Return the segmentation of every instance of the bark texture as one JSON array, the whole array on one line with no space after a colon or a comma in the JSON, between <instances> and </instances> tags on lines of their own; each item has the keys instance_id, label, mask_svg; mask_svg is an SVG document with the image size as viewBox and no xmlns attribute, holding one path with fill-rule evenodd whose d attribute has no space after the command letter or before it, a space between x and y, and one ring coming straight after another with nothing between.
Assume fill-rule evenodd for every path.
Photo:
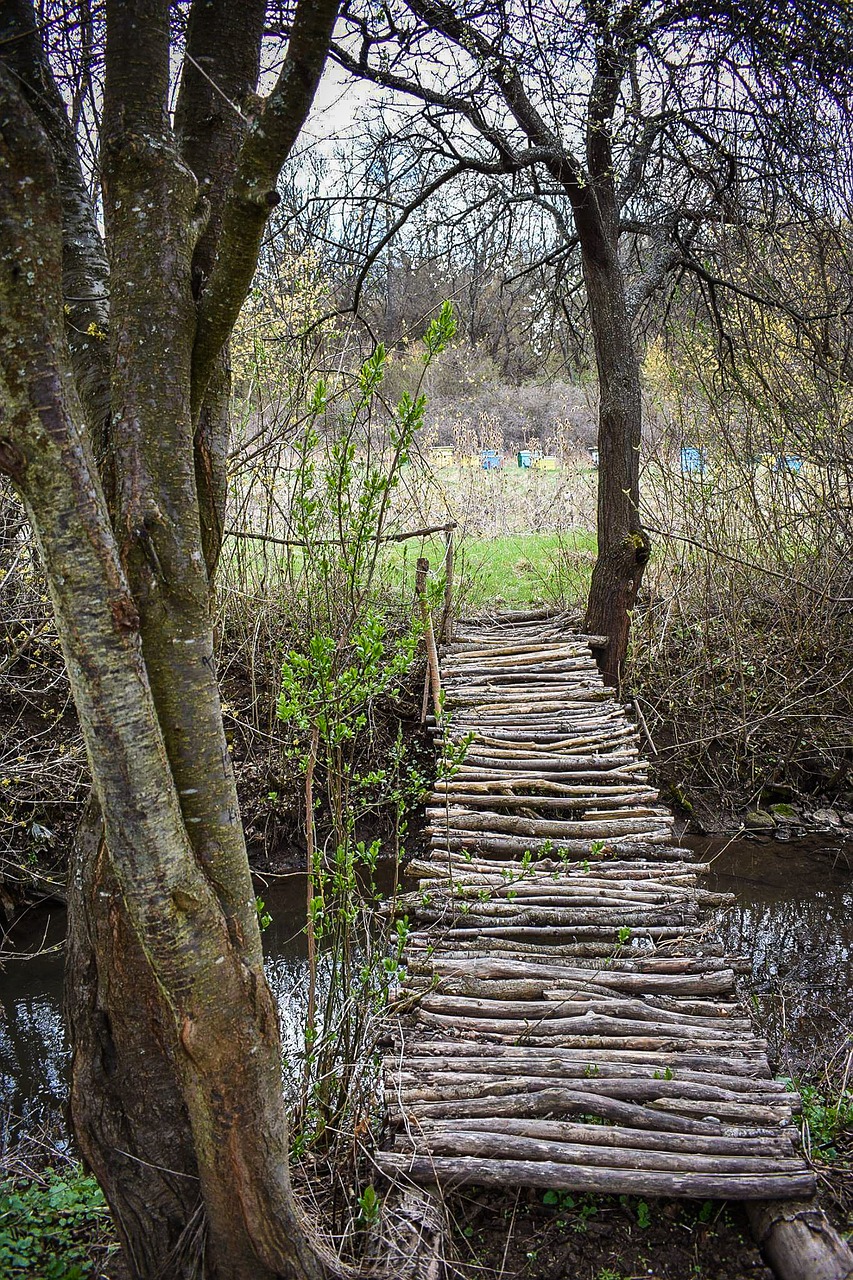
<instances>
[{"instance_id":1,"label":"bark texture","mask_svg":"<svg viewBox=\"0 0 853 1280\"><path fill-rule=\"evenodd\" d=\"M101 243L67 119L26 0L4 7L0 59L0 467L21 491L41 550L93 778L93 798L72 870L68 1003L74 1041L72 1103L80 1144L108 1194L132 1275L268 1280L324 1274L291 1199L276 1012L263 972L259 931L213 664L210 582L219 547L227 435L227 315L235 315L252 275L245 246L234 269L219 252L224 211L231 206L237 170L270 189L308 111L337 6L301 3L272 112L288 119L266 148L257 137L248 149L245 106L257 74L264 5L197 0L191 13L187 47L202 73L184 78L175 133L169 117L169 6L166 0L108 0L103 152L106 253ZM98 317L96 340L69 349L70 291ZM205 376L192 380L203 305L220 318L215 335L205 326ZM91 440L110 443L108 505ZM215 266L225 303L223 312L207 279Z\"/></svg>"},{"instance_id":2,"label":"bark texture","mask_svg":"<svg viewBox=\"0 0 853 1280\"><path fill-rule=\"evenodd\" d=\"M746 1208L753 1234L766 1260L779 1280L849 1280L853 1274L853 1255L848 1244L831 1225L822 1210L812 1201L760 1201Z\"/></svg>"}]
</instances>

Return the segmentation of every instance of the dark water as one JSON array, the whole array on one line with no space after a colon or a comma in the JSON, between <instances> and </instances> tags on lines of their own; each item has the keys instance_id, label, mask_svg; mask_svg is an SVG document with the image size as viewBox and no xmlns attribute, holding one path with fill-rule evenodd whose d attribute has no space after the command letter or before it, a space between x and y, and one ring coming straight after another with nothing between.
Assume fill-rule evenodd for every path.
<instances>
[{"instance_id":1,"label":"dark water","mask_svg":"<svg viewBox=\"0 0 853 1280\"><path fill-rule=\"evenodd\" d=\"M0 952L0 1147L2 1143L2 1127L9 1123L10 1116L34 1121L46 1113L61 1111L66 1103L69 1054L62 1018L63 955L60 949L27 960L14 958L61 942L65 925L64 908L32 909L21 917ZM273 921L263 934L267 976L279 1007L285 1055L294 1054L299 1048L306 987L305 877L297 874L281 877L257 888Z\"/></svg>"},{"instance_id":2,"label":"dark water","mask_svg":"<svg viewBox=\"0 0 853 1280\"><path fill-rule=\"evenodd\" d=\"M717 915L716 927L728 952L746 957L751 967L745 990L770 1045L773 1069L788 1074L819 1070L826 1064L839 1076L853 1057L853 838L831 840L814 837L796 842L696 840L689 843L713 864L707 887L735 892L737 903ZM68 1056L61 1015L62 957L60 950L27 961L11 958L61 940L64 912L29 912L4 948L0 987L0 1116L36 1117L45 1108L59 1110L65 1105ZM297 875L283 878L260 890L273 919L263 938L268 976L280 1010L286 1055L298 1053L305 995L305 879Z\"/></svg>"},{"instance_id":3,"label":"dark water","mask_svg":"<svg viewBox=\"0 0 853 1280\"><path fill-rule=\"evenodd\" d=\"M736 893L736 905L718 914L717 929L728 951L747 958L751 967L743 987L770 1046L771 1064L779 1074L818 1074L827 1066L835 1076L843 1076L853 1051L853 831L845 838L810 837L799 841L755 840L689 842L713 866L706 887Z\"/></svg>"}]
</instances>

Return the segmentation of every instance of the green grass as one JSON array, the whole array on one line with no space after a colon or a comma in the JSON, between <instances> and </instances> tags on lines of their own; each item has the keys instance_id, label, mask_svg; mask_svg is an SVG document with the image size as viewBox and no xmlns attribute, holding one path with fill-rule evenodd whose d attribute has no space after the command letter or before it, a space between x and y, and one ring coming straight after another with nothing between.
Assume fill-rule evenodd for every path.
<instances>
[{"instance_id":1,"label":"green grass","mask_svg":"<svg viewBox=\"0 0 853 1280\"><path fill-rule=\"evenodd\" d=\"M463 612L493 606L521 608L543 604L571 606L585 602L595 555L596 535L580 530L563 533L549 532L539 533L507 534L492 538L455 536L455 596ZM446 550L443 534L425 539L386 544L380 558L379 579L407 599L413 593L417 558L423 555L429 560L432 580L442 577ZM248 542L239 547L244 563L250 566L249 578L262 577L263 559L259 544ZM298 580L302 551L294 548L290 553L294 569L294 579ZM285 557L273 547L265 549L269 564ZM226 581L234 572L226 559L224 574ZM267 569L266 590L276 580Z\"/></svg>"},{"instance_id":2,"label":"green grass","mask_svg":"<svg viewBox=\"0 0 853 1280\"><path fill-rule=\"evenodd\" d=\"M546 533L509 535L493 538L464 538L457 541L455 556L455 580L460 604L465 611L497 605L509 608L522 608L544 603L571 605L582 602L587 594L595 551L594 534L575 531L569 534ZM431 574L442 575L445 551L443 538L429 538L422 544L401 544L389 548L383 574L388 580L403 574L413 589L416 559L423 554L430 562Z\"/></svg>"},{"instance_id":3,"label":"green grass","mask_svg":"<svg viewBox=\"0 0 853 1280\"><path fill-rule=\"evenodd\" d=\"M562 535L553 533L509 535L492 539L474 539L463 543L462 551L467 590L463 587L468 602L473 608L499 602L513 608L542 603L573 605L583 600L588 589L595 549L595 537L590 534L578 532Z\"/></svg>"}]
</instances>

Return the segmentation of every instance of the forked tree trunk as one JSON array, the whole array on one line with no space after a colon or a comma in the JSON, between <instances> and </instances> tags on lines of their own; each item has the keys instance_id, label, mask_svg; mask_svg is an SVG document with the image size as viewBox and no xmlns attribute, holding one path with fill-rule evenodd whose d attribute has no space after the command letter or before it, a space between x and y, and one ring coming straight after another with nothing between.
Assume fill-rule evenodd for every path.
<instances>
[{"instance_id":1,"label":"forked tree trunk","mask_svg":"<svg viewBox=\"0 0 853 1280\"><path fill-rule=\"evenodd\" d=\"M151 274L112 280L113 318L124 322L113 343L118 492L134 599L122 564L86 433L63 330L61 207L49 143L19 91L19 81L0 67L0 402L0 467L18 487L37 535L104 827L104 843L92 837L74 875L71 963L78 966L71 998L77 1033L73 1091L87 1154L112 1203L135 1277L202 1275L224 1280L318 1277L324 1273L292 1204L276 1010L263 974L259 934L212 666L212 636L188 411L189 347L179 325L190 316L187 223L178 207ZM112 192L119 190L114 247L134 237L122 219L152 211L160 200L186 206L192 198L192 175L170 173L171 157L158 148L155 119L121 141ZM138 349L172 308L174 328L157 339L175 356L146 386ZM147 208L125 205L141 188L121 184L131 167L144 176L148 165ZM139 74L124 96L129 116L145 84ZM150 15L162 40L164 5ZM113 32L120 34L124 12L113 7Z\"/></svg>"}]
</instances>

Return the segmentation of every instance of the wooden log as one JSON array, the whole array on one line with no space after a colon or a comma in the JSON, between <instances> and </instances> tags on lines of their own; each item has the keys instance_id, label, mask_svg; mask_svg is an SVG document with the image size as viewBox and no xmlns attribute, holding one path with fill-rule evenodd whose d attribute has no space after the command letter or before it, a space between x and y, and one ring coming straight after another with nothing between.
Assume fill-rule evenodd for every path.
<instances>
[{"instance_id":1,"label":"wooden log","mask_svg":"<svg viewBox=\"0 0 853 1280\"><path fill-rule=\"evenodd\" d=\"M697 921L697 911L694 903L642 906L630 903L604 903L599 907L575 906L564 909L558 906L529 906L525 903L508 900L479 901L475 899L462 901L454 898L437 896L435 903L424 903L419 895L407 895L407 899L399 905L399 913L408 912L425 921L467 921L469 925L503 922L513 928L541 925L549 928L573 930L594 924L600 931L608 930L612 935L619 929L629 929L629 933L623 942L646 933L648 925L668 925L681 927Z\"/></svg>"},{"instance_id":2,"label":"wooden log","mask_svg":"<svg viewBox=\"0 0 853 1280\"><path fill-rule=\"evenodd\" d=\"M551 666L539 662L536 666L480 665L464 669L442 667L449 684L461 699L473 700L475 694L483 691L520 704L519 709L524 710L523 699L519 696L519 691L528 690L540 692L550 688L556 693L566 689L587 689L597 691L583 667L568 661Z\"/></svg>"},{"instance_id":3,"label":"wooden log","mask_svg":"<svg viewBox=\"0 0 853 1280\"><path fill-rule=\"evenodd\" d=\"M405 895L397 902L423 901L423 892L433 893L433 901L453 898L464 901L492 899L514 902L518 907L549 906L560 907L614 904L619 906L680 904L721 906L732 904L735 895L705 893L690 886L668 885L654 886L647 892L620 886L615 880L609 886L599 885L587 886L581 883L550 884L547 879L524 880L507 878L502 881L482 875L466 876L446 874L422 881L418 895Z\"/></svg>"},{"instance_id":4,"label":"wooden log","mask_svg":"<svg viewBox=\"0 0 853 1280\"><path fill-rule=\"evenodd\" d=\"M461 637L464 633L457 630L457 639L452 643L442 647L442 662L467 661L474 664L481 659L485 661L502 658L516 658L527 655L533 660L557 653L582 658L589 664L590 660L584 645L567 639L562 643L548 645L527 641L515 643L508 642L477 646L466 643Z\"/></svg>"},{"instance_id":5,"label":"wooden log","mask_svg":"<svg viewBox=\"0 0 853 1280\"><path fill-rule=\"evenodd\" d=\"M560 1051L537 1054L533 1060L528 1055L518 1058L505 1053L494 1056L458 1056L420 1055L409 1050L404 1061L393 1068L394 1089L425 1087L435 1081L454 1080L459 1084L472 1076L492 1080L512 1078L520 1082L518 1087L527 1089L532 1080L540 1082L537 1088L555 1080L608 1081L612 1079L675 1080L727 1090L735 1096L756 1096L775 1095L790 1103L791 1112L797 1113L797 1095L789 1093L782 1083L768 1076L758 1077L720 1072L713 1057L700 1067L672 1066L674 1059L666 1055L636 1063L622 1060L618 1054L599 1062L585 1061L580 1053L573 1055Z\"/></svg>"},{"instance_id":6,"label":"wooden log","mask_svg":"<svg viewBox=\"0 0 853 1280\"><path fill-rule=\"evenodd\" d=\"M528 1186L607 1194L674 1196L698 1199L766 1199L770 1197L801 1197L813 1194L816 1179L810 1171L778 1175L659 1173L631 1169L608 1170L543 1161L491 1160L468 1157L411 1156L399 1153L381 1152L375 1155L376 1164L390 1177L407 1176L417 1181L438 1182L446 1187L468 1185L491 1186Z\"/></svg>"},{"instance_id":7,"label":"wooden log","mask_svg":"<svg viewBox=\"0 0 853 1280\"><path fill-rule=\"evenodd\" d=\"M685 1001L672 1002L679 1006L674 1009L663 1008L643 998L605 990L589 992L577 985L573 990L556 992L555 998L514 1000L505 998L472 997L431 991L423 997L420 1007L434 1012L457 1013L462 1017L481 1014L504 1019L529 1019L535 1017L552 1020L558 1016L565 1018L603 1016L636 1020L650 1019L648 1024L697 1027L721 1027L726 1035L736 1030L752 1031L751 1019L735 1015L743 1012L737 1004L717 1005L702 1002L702 1008L712 1008L713 1013L694 1013Z\"/></svg>"},{"instance_id":8,"label":"wooden log","mask_svg":"<svg viewBox=\"0 0 853 1280\"><path fill-rule=\"evenodd\" d=\"M464 893L450 894L438 891L434 887L421 893L409 894L398 901L397 914L412 914L420 924L439 923L447 927L473 927L515 929L531 927L552 928L559 932L579 930L578 936L590 936L586 930L590 925L605 936L614 938L617 930L628 930L621 943L636 937L648 936L648 928L660 925L684 928L698 923L698 909L690 897L664 899L652 904L614 897L579 899L565 906L558 900L541 904L526 898L498 897L482 887L473 895Z\"/></svg>"},{"instance_id":9,"label":"wooden log","mask_svg":"<svg viewBox=\"0 0 853 1280\"><path fill-rule=\"evenodd\" d=\"M537 938L521 937L509 939L499 933L479 936L476 931L470 931L462 937L441 935L439 939L431 932L409 934L407 946L425 951L431 945L435 951L437 942L454 954L473 952L480 956L497 956L515 959L523 957L534 961L538 958L554 960L569 959L573 962L610 963L627 955L651 954L614 946L612 942L588 939L571 942L551 940L540 931ZM742 972L751 972L751 966L748 962L727 956L719 944L702 941L701 958L705 960L716 957L724 959L728 965L739 964ZM682 952L688 941L680 931L675 938Z\"/></svg>"},{"instance_id":10,"label":"wooden log","mask_svg":"<svg viewBox=\"0 0 853 1280\"><path fill-rule=\"evenodd\" d=\"M645 905L696 903L697 891L693 885L675 879L671 882L650 879L637 881L638 888L619 878L588 880L581 874L561 876L557 873L535 873L503 876L479 871L470 872L456 865L440 879L430 878L425 886L436 894L465 900L475 898L514 902L525 905L560 904L569 902L579 905L636 904L641 908Z\"/></svg>"},{"instance_id":11,"label":"wooden log","mask_svg":"<svg viewBox=\"0 0 853 1280\"><path fill-rule=\"evenodd\" d=\"M568 821L536 819L515 816L473 812L451 807L449 823L458 830L486 833L490 832L528 837L541 837L559 841L563 838L586 837L591 840L635 834L646 834L659 830L671 828L675 821L673 816L652 814L647 818L632 818L589 821ZM444 816L438 809L427 809L427 815L434 820ZM428 826L427 831L435 829Z\"/></svg>"},{"instance_id":12,"label":"wooden log","mask_svg":"<svg viewBox=\"0 0 853 1280\"><path fill-rule=\"evenodd\" d=\"M708 1155L734 1155L757 1156L777 1154L789 1158L793 1150L790 1136L784 1135L774 1138L731 1137L723 1134L710 1136L657 1133L614 1125L596 1125L559 1121L505 1117L500 1120L500 1131L568 1143L583 1143L585 1147L613 1147L631 1152L637 1150ZM419 1132L430 1134L434 1132L453 1132L459 1123L455 1120L425 1119L419 1124ZM467 1132L490 1132L495 1120L470 1116L464 1123Z\"/></svg>"},{"instance_id":13,"label":"wooden log","mask_svg":"<svg viewBox=\"0 0 853 1280\"><path fill-rule=\"evenodd\" d=\"M712 1069L730 1075L771 1080L768 1064L760 1055L738 1056L717 1050L704 1053L644 1051L626 1049L616 1052L591 1046L582 1048L554 1047L537 1054L536 1061L583 1065L584 1069L591 1064L603 1067L610 1063L644 1064L663 1071L667 1065L674 1071L689 1068L702 1072ZM471 1042L455 1040L427 1040L411 1035L404 1040L411 1057L429 1059L434 1055L441 1059L466 1061L474 1051L481 1063L499 1061L504 1071L513 1062L525 1070L530 1062L530 1052L526 1046L485 1043L472 1050Z\"/></svg>"},{"instance_id":14,"label":"wooden log","mask_svg":"<svg viewBox=\"0 0 853 1280\"><path fill-rule=\"evenodd\" d=\"M744 1017L743 1005L735 1001L720 1002L705 999L697 1000L668 996L654 995L643 992L641 998L635 999L635 1005L638 1010L642 1009L662 1017L666 1014L687 1016L695 1018L728 1020L726 1025L741 1025L752 1026L751 1020ZM590 985L574 983L558 989L547 988L543 994L546 1001L562 1002L569 998L576 998L581 991L588 999L590 995Z\"/></svg>"},{"instance_id":15,"label":"wooden log","mask_svg":"<svg viewBox=\"0 0 853 1280\"><path fill-rule=\"evenodd\" d=\"M495 904L495 914L509 914L511 910L552 907L565 910L569 907L588 908L618 907L627 910L634 906L641 910L672 905L695 907L696 897L689 887L664 887L647 892L630 889L612 881L611 886L574 884L551 884L539 878L535 881L511 880L497 881L483 877L457 877L427 880L422 891L397 896L397 913L423 905L426 896L434 908L454 906L458 911L460 903L484 904L489 901Z\"/></svg>"},{"instance_id":16,"label":"wooden log","mask_svg":"<svg viewBox=\"0 0 853 1280\"><path fill-rule=\"evenodd\" d=\"M562 751L568 750L575 737L588 731L592 714L588 707L571 712L567 709L561 713L559 724L547 722L520 732L515 729L498 725L475 730L474 743L478 746L496 748L500 750L516 749L531 753L550 747ZM627 728L621 720L599 711L597 720L592 721L605 729L615 726L619 728ZM447 725L448 736L459 735L454 721ZM643 767L649 768L648 762L641 760Z\"/></svg>"},{"instance_id":17,"label":"wooden log","mask_svg":"<svg viewBox=\"0 0 853 1280\"><path fill-rule=\"evenodd\" d=\"M522 647L519 653L500 653L493 650L481 650L479 657L472 657L471 653L463 650L451 652L447 646L443 647L441 660L443 669L454 672L473 673L477 674L493 668L527 670L535 671L549 665L565 663L586 672L592 677L595 668L580 646L572 644L555 643L538 650Z\"/></svg>"},{"instance_id":18,"label":"wooden log","mask_svg":"<svg viewBox=\"0 0 853 1280\"><path fill-rule=\"evenodd\" d=\"M438 785L428 801L427 813L440 812L439 805L446 804L466 810L485 808L489 810L520 809L535 811L579 811L586 820L592 820L592 812L599 813L606 804L609 818L628 818L658 811L637 809L638 802L653 802L659 797L656 790L638 790L607 794L600 787L594 795L582 795L578 791L557 795L525 794L491 786L477 790L462 786L454 780L450 785Z\"/></svg>"},{"instance_id":19,"label":"wooden log","mask_svg":"<svg viewBox=\"0 0 853 1280\"><path fill-rule=\"evenodd\" d=\"M493 1013L473 1008L466 1010L464 1005L497 1004L502 1002L465 1001L463 997L436 997L424 999L417 1007L417 1019L441 1025L454 1025L504 1034L525 1040L538 1032L550 1036L613 1036L620 1037L655 1036L713 1044L722 1047L752 1039L752 1029L749 1020L740 1020L741 1025L717 1025L717 1020L675 1019L644 1019L613 1011L603 1012L605 1006L587 1007L577 1006L577 1013L572 1013L572 1005L552 1006L556 1013L539 1012L536 1004L528 1014L500 1009Z\"/></svg>"},{"instance_id":20,"label":"wooden log","mask_svg":"<svg viewBox=\"0 0 853 1280\"><path fill-rule=\"evenodd\" d=\"M548 954L552 959L587 960L611 961L613 956L625 955L624 948L613 946L613 941L598 941L593 937L575 938L575 942L565 942L565 935L559 940L548 941L547 931L538 930L536 942L529 937L509 937L499 932L485 934L479 941L479 955L525 956L531 959ZM447 946L456 955L466 943L478 942L478 934L475 930L470 932L448 931ZM424 934L423 947L435 946L435 934ZM680 929L671 936L677 941L684 935ZM442 934L441 946L446 935ZM420 940L414 945L421 946Z\"/></svg>"},{"instance_id":21,"label":"wooden log","mask_svg":"<svg viewBox=\"0 0 853 1280\"><path fill-rule=\"evenodd\" d=\"M453 779L465 784L480 783L499 785L505 782L516 785L532 784L537 786L544 783L573 786L588 783L592 786L623 785L645 787L649 785L642 771L631 768L616 768L604 771L592 770L534 771L526 769L493 769L462 765L453 772Z\"/></svg>"},{"instance_id":22,"label":"wooden log","mask_svg":"<svg viewBox=\"0 0 853 1280\"><path fill-rule=\"evenodd\" d=\"M734 989L734 970L724 968L697 976L689 973L658 974L617 969L599 970L549 964L537 965L531 978L531 963L488 960L469 961L452 957L443 957L435 961L434 968L443 985L446 981L491 980L531 982L544 990L547 983L576 983L588 990L601 989L678 996L728 994Z\"/></svg>"},{"instance_id":23,"label":"wooden log","mask_svg":"<svg viewBox=\"0 0 853 1280\"><path fill-rule=\"evenodd\" d=\"M547 1161L591 1168L625 1169L712 1175L761 1174L776 1176L802 1173L801 1160L772 1152L767 1156L730 1154L684 1154L637 1149L599 1148L501 1131L466 1130L464 1123L452 1133L433 1131L397 1136L394 1147L395 1151L456 1157L462 1156L529 1161Z\"/></svg>"},{"instance_id":24,"label":"wooden log","mask_svg":"<svg viewBox=\"0 0 853 1280\"><path fill-rule=\"evenodd\" d=\"M431 878L437 875L452 876L456 882L540 885L563 885L573 889L587 886L616 888L637 883L638 891L663 891L678 887L695 892L697 877L705 864L682 864L672 860L665 862L644 860L640 846L636 863L626 868L625 863L634 861L614 856L596 856L579 859L545 856L532 863L528 860L482 858L473 853L450 849L437 852L436 858L425 861L416 858L406 869L406 875L422 877L425 869ZM639 842L635 842L631 851L637 851Z\"/></svg>"},{"instance_id":25,"label":"wooden log","mask_svg":"<svg viewBox=\"0 0 853 1280\"><path fill-rule=\"evenodd\" d=\"M710 863L682 861L692 851L670 846L670 852L675 856L667 863L658 862L659 850L655 850L655 861L646 861L640 856L643 852L641 843L631 845L632 858L625 859L615 856L604 857L599 854L577 860L539 858L533 865L514 860L497 860L455 850L442 851L442 864L467 873L478 873L495 878L548 877L558 874L562 877L571 877L584 884L605 884L611 881L623 882L631 879L642 883L646 881L663 884L675 883L694 884L697 876L707 874L710 868ZM410 866L433 867L435 862L412 861Z\"/></svg>"},{"instance_id":26,"label":"wooden log","mask_svg":"<svg viewBox=\"0 0 853 1280\"><path fill-rule=\"evenodd\" d=\"M466 800L475 795L513 796L531 803L550 796L572 798L586 801L585 807L603 799L611 799L617 802L628 800L656 800L659 794L655 789L631 783L622 784L600 783L582 785L556 782L540 778L512 776L504 780L488 780L479 782L454 775L452 778L436 780L434 794L442 800L451 799L456 792L463 792ZM517 788L528 788L532 785L538 788L537 792L526 790L520 792Z\"/></svg>"},{"instance_id":27,"label":"wooden log","mask_svg":"<svg viewBox=\"0 0 853 1280\"><path fill-rule=\"evenodd\" d=\"M563 1083L576 1082L581 1089L612 1099L641 1103L652 1107L663 1106L662 1099L673 1104L666 1109L682 1113L700 1109L678 1104L701 1102L706 1109L702 1115L722 1115L751 1122L768 1122L789 1125L794 1111L787 1103L788 1095L757 1094L753 1091L733 1091L698 1080L688 1080L680 1075L676 1081L635 1076L569 1077ZM491 1076L468 1073L460 1077L444 1074L428 1076L414 1083L396 1082L396 1096L401 1106L408 1109L427 1102L513 1096L554 1087L554 1078L534 1076ZM712 1104L726 1104L726 1111L715 1109Z\"/></svg>"},{"instance_id":28,"label":"wooden log","mask_svg":"<svg viewBox=\"0 0 853 1280\"><path fill-rule=\"evenodd\" d=\"M832 1226L816 1202L787 1199L781 1201L765 1201L748 1204L747 1212L754 1239L778 1280L850 1280L853 1275L853 1255L849 1245Z\"/></svg>"},{"instance_id":29,"label":"wooden log","mask_svg":"<svg viewBox=\"0 0 853 1280\"><path fill-rule=\"evenodd\" d=\"M462 851L471 850L494 855L496 859L505 855L523 856L529 853L533 858L553 854L571 856L585 856L591 861L596 857L607 853L621 855L637 850L645 857L653 856L663 861L680 861L683 854L670 846L671 833L667 830L657 833L639 832L606 839L604 850L594 851L593 844L597 843L594 831L583 839L526 838L496 834L492 832L438 829L430 833L435 857L448 849Z\"/></svg>"},{"instance_id":30,"label":"wooden log","mask_svg":"<svg viewBox=\"0 0 853 1280\"><path fill-rule=\"evenodd\" d=\"M696 913L689 909L650 908L646 913L614 907L600 910L574 908L564 911L542 907L520 909L510 902L506 911L488 910L489 904L483 904L483 909L461 909L468 904L435 909L428 905L412 907L406 912L419 927L440 927L442 940L462 936L471 936L471 931L480 930L484 935L526 938L552 935L554 939L609 941L613 952L628 954L635 939L641 942L651 938L680 937L697 923Z\"/></svg>"},{"instance_id":31,"label":"wooden log","mask_svg":"<svg viewBox=\"0 0 853 1280\"><path fill-rule=\"evenodd\" d=\"M726 1125L710 1110L700 1118L636 1101L627 1101L599 1093L593 1093L579 1086L555 1086L526 1093L517 1091L482 1097L467 1097L409 1104L403 1111L412 1123L427 1117L464 1120L474 1115L482 1118L511 1117L559 1118L570 1115L599 1117L597 1123L603 1120L660 1133L668 1131L688 1134L718 1135L726 1131L732 1136L761 1137L778 1135L781 1128L778 1112L771 1112L769 1126L763 1118L754 1120L744 1117L737 1124L730 1117Z\"/></svg>"},{"instance_id":32,"label":"wooden log","mask_svg":"<svg viewBox=\"0 0 853 1280\"><path fill-rule=\"evenodd\" d=\"M592 736L605 738L610 733L623 734L618 744L623 752L635 754L622 740L630 735L630 727L599 712L592 713L588 707L572 710L565 708L557 719L545 719L521 729L513 726L491 725L487 727L478 725L472 730L474 749L495 750L499 752L510 752L523 757L531 754L572 753L575 739ZM460 721L464 718L460 716L448 723L447 732L454 737L461 736ZM642 761L644 767L648 768L648 762Z\"/></svg>"},{"instance_id":33,"label":"wooden log","mask_svg":"<svg viewBox=\"0 0 853 1280\"><path fill-rule=\"evenodd\" d=\"M519 686L539 687L548 684L570 683L576 685L582 682L589 684L588 669L581 660L566 658L556 660L548 659L514 663L497 661L466 665L442 663L442 672L448 685L461 689L471 686L500 688L512 690Z\"/></svg>"},{"instance_id":34,"label":"wooden log","mask_svg":"<svg viewBox=\"0 0 853 1280\"><path fill-rule=\"evenodd\" d=\"M758 1052L758 1044L748 1030L741 1034L734 1030L705 1027L679 1026L669 1023L623 1019L596 1013L563 1018L542 1018L525 1022L519 1019L452 1015L434 1012L419 1005L415 1012L417 1021L430 1026L454 1029L469 1036L479 1033L495 1039L513 1043L550 1045L564 1043L576 1046L632 1047L727 1050L737 1048L742 1051L753 1045Z\"/></svg>"},{"instance_id":35,"label":"wooden log","mask_svg":"<svg viewBox=\"0 0 853 1280\"><path fill-rule=\"evenodd\" d=\"M560 776L582 770L604 773L610 769L623 768L636 764L636 757L628 752L615 750L609 753L586 753L570 752L519 756L512 752L502 752L493 747L484 752L475 747L467 752L462 768L471 768L475 767L503 769L521 768L525 771L534 770L544 770Z\"/></svg>"},{"instance_id":36,"label":"wooden log","mask_svg":"<svg viewBox=\"0 0 853 1280\"><path fill-rule=\"evenodd\" d=\"M445 706L451 711L457 708L464 708L470 714L475 711L481 724L486 724L491 719L499 719L503 724L510 718L534 718L551 711L562 712L567 701L587 701L593 697L593 691L588 690L583 683L566 681L560 684L537 688L531 686L517 689L493 688L484 685L451 687L446 690Z\"/></svg>"}]
</instances>

